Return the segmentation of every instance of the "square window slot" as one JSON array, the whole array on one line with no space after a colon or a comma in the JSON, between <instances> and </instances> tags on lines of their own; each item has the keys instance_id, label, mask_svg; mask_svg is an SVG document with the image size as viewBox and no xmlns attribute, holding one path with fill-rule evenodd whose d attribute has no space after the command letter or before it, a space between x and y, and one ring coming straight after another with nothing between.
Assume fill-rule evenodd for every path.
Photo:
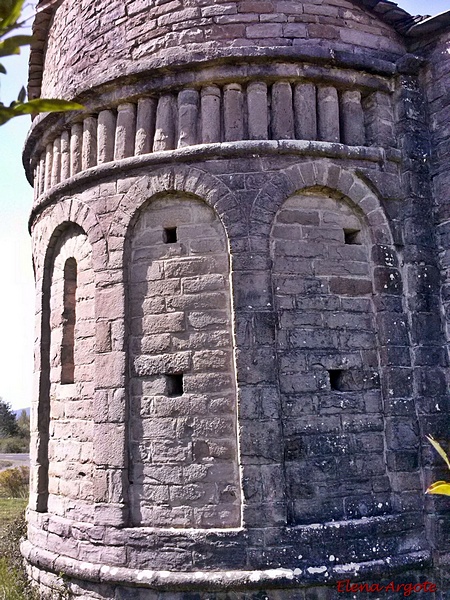
<instances>
[{"instance_id":1,"label":"square window slot","mask_svg":"<svg viewBox=\"0 0 450 600\"><path fill-rule=\"evenodd\" d=\"M343 391L343 381L345 370L339 369L328 370L331 391Z\"/></svg>"},{"instance_id":2,"label":"square window slot","mask_svg":"<svg viewBox=\"0 0 450 600\"><path fill-rule=\"evenodd\" d=\"M166 392L168 397L177 397L183 395L184 391L183 386L183 374L165 374L166 384Z\"/></svg>"},{"instance_id":3,"label":"square window slot","mask_svg":"<svg viewBox=\"0 0 450 600\"><path fill-rule=\"evenodd\" d=\"M344 229L344 240L345 244L350 245L361 245L360 232L361 234L360 230L350 229Z\"/></svg>"},{"instance_id":4,"label":"square window slot","mask_svg":"<svg viewBox=\"0 0 450 600\"><path fill-rule=\"evenodd\" d=\"M164 228L163 231L163 242L167 244L172 244L177 242L177 228L175 227L171 227L169 228Z\"/></svg>"}]
</instances>

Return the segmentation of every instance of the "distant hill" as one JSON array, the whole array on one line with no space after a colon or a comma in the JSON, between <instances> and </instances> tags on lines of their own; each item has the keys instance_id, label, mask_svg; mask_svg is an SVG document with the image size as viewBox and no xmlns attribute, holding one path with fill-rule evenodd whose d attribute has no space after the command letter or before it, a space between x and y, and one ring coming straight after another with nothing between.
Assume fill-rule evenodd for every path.
<instances>
[{"instance_id":1,"label":"distant hill","mask_svg":"<svg viewBox=\"0 0 450 600\"><path fill-rule=\"evenodd\" d=\"M29 417L30 413L30 407L26 407L28 408L23 408L16 410L13 411L16 416L16 418L20 417L21 414L24 409Z\"/></svg>"}]
</instances>

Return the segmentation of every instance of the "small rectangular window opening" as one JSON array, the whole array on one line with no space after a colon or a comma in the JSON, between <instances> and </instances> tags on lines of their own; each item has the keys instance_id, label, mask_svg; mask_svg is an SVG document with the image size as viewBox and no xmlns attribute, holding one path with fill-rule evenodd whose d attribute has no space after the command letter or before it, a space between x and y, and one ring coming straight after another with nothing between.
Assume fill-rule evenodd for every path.
<instances>
[{"instance_id":1,"label":"small rectangular window opening","mask_svg":"<svg viewBox=\"0 0 450 600\"><path fill-rule=\"evenodd\" d=\"M164 228L163 233L163 242L167 244L177 243L177 229L176 227L172 227L170 228Z\"/></svg>"},{"instance_id":2,"label":"small rectangular window opening","mask_svg":"<svg viewBox=\"0 0 450 600\"><path fill-rule=\"evenodd\" d=\"M328 371L329 375L330 386L331 390L336 391L342 391L343 387L343 376L345 372L344 370L340 369L336 369L334 370L330 370Z\"/></svg>"},{"instance_id":3,"label":"small rectangular window opening","mask_svg":"<svg viewBox=\"0 0 450 600\"><path fill-rule=\"evenodd\" d=\"M349 229L344 229L344 240L345 244L352 245L360 245L361 243L360 236L360 232L359 230Z\"/></svg>"},{"instance_id":4,"label":"small rectangular window opening","mask_svg":"<svg viewBox=\"0 0 450 600\"><path fill-rule=\"evenodd\" d=\"M166 390L167 396L172 397L177 397L183 395L184 391L183 386L183 374L165 374L166 382Z\"/></svg>"}]
</instances>

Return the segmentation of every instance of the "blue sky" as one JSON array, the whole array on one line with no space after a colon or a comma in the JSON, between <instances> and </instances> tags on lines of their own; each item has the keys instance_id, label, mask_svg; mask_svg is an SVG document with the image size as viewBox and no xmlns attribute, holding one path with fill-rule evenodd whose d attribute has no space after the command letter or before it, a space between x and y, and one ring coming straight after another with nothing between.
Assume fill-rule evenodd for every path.
<instances>
[{"instance_id":1,"label":"blue sky","mask_svg":"<svg viewBox=\"0 0 450 600\"><path fill-rule=\"evenodd\" d=\"M21 151L29 125L29 117L21 117L10 122L0 128L0 279L1 283L0 304L0 396L7 400L16 408L29 406L31 401L32 387L34 324L34 288L31 264L30 241L27 228L27 221L32 202L32 191L24 176L21 161ZM26 82L28 55L24 51L21 56L3 60L8 72L7 76L1 76L1 99L5 104L16 98L21 86ZM421 0L402 0L397 3L412 14L438 13L450 9L450 0L435 0L428 2Z\"/></svg>"}]
</instances>

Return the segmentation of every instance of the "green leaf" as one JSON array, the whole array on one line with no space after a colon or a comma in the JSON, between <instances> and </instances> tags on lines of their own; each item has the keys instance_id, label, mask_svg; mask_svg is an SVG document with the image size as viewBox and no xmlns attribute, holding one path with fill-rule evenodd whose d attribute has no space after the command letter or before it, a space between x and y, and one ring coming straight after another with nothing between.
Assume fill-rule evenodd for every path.
<instances>
[{"instance_id":1,"label":"green leaf","mask_svg":"<svg viewBox=\"0 0 450 600\"><path fill-rule=\"evenodd\" d=\"M4 30L10 27L16 23L20 17L23 7L25 0L0 0L0 30Z\"/></svg>"},{"instance_id":2,"label":"green leaf","mask_svg":"<svg viewBox=\"0 0 450 600\"><path fill-rule=\"evenodd\" d=\"M20 47L22 46L29 45L33 39L32 36L24 35L15 35L17 36L12 36L0 42L0 56L8 56L20 53Z\"/></svg>"},{"instance_id":3,"label":"green leaf","mask_svg":"<svg viewBox=\"0 0 450 600\"><path fill-rule=\"evenodd\" d=\"M26 99L26 91L24 86L23 85L19 93L17 101L20 103L23 103Z\"/></svg>"},{"instance_id":4,"label":"green leaf","mask_svg":"<svg viewBox=\"0 0 450 600\"><path fill-rule=\"evenodd\" d=\"M36 99L25 103L14 102L8 107L0 106L0 125L4 124L11 119L15 117L30 114L34 114L44 112L58 112L83 109L84 107L74 102L70 102L56 99Z\"/></svg>"},{"instance_id":5,"label":"green leaf","mask_svg":"<svg viewBox=\"0 0 450 600\"><path fill-rule=\"evenodd\" d=\"M443 495L450 496L450 483L449 483L445 481L437 481L429 486L425 493L430 494Z\"/></svg>"},{"instance_id":6,"label":"green leaf","mask_svg":"<svg viewBox=\"0 0 450 600\"><path fill-rule=\"evenodd\" d=\"M2 106L0 106L0 125L4 124L15 116L16 116L13 111L12 109Z\"/></svg>"},{"instance_id":7,"label":"green leaf","mask_svg":"<svg viewBox=\"0 0 450 600\"><path fill-rule=\"evenodd\" d=\"M443 459L446 463L450 471L450 461L447 455L447 454L442 447L434 438L430 436L426 436L428 440L435 449Z\"/></svg>"},{"instance_id":8,"label":"green leaf","mask_svg":"<svg viewBox=\"0 0 450 600\"><path fill-rule=\"evenodd\" d=\"M19 106L25 106L31 110L27 111L30 113L37 112L56 112L61 111L80 110L85 107L77 103L59 99L42 99L40 98L38 99L31 100Z\"/></svg>"}]
</instances>

